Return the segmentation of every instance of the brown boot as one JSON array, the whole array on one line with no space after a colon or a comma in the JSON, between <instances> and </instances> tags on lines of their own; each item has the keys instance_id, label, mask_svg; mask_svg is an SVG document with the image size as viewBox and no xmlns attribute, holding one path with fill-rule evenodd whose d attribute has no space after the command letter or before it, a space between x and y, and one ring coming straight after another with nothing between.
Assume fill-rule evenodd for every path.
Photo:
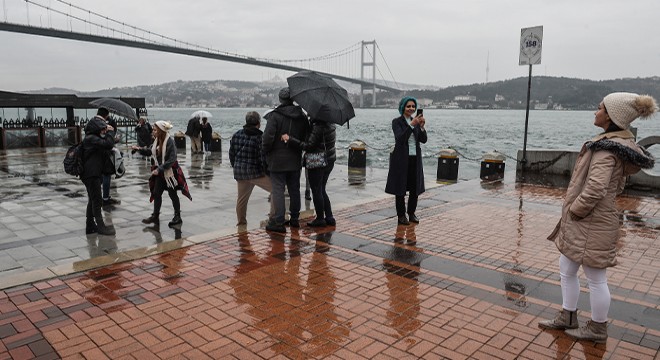
<instances>
[{"instance_id":1,"label":"brown boot","mask_svg":"<svg viewBox=\"0 0 660 360\"><path fill-rule=\"evenodd\" d=\"M570 330L566 330L565 333L570 337L576 340L581 340L592 341L595 343L605 343L608 337L607 332L607 322L600 323L589 320L586 325L581 327L577 329Z\"/></svg>"},{"instance_id":2,"label":"brown boot","mask_svg":"<svg viewBox=\"0 0 660 360\"><path fill-rule=\"evenodd\" d=\"M556 329L560 330L569 329L577 329L579 326L577 318L577 311L570 311L563 309L558 312L554 319L541 321L538 324L539 327L543 329Z\"/></svg>"}]
</instances>

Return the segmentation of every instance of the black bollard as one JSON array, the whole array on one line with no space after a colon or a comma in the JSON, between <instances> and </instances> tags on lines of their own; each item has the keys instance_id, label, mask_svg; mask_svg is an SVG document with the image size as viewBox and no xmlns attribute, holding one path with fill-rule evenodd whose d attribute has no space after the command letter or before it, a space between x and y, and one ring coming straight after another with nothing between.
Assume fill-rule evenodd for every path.
<instances>
[{"instance_id":1,"label":"black bollard","mask_svg":"<svg viewBox=\"0 0 660 360\"><path fill-rule=\"evenodd\" d=\"M480 175L481 180L488 181L495 181L502 180L504 176L505 164L504 162L505 158L503 155L497 152L490 152L492 153L487 153L482 156L481 168Z\"/></svg>"},{"instance_id":2,"label":"black bollard","mask_svg":"<svg viewBox=\"0 0 660 360\"><path fill-rule=\"evenodd\" d=\"M174 136L175 144L176 148L185 150L186 148L186 137L184 133L180 131L178 131Z\"/></svg>"},{"instance_id":3,"label":"black bollard","mask_svg":"<svg viewBox=\"0 0 660 360\"><path fill-rule=\"evenodd\" d=\"M220 135L216 132L213 132L212 137L212 139L210 145L210 151L213 152L220 152L222 151L221 144L221 139Z\"/></svg>"},{"instance_id":4,"label":"black bollard","mask_svg":"<svg viewBox=\"0 0 660 360\"><path fill-rule=\"evenodd\" d=\"M439 182L457 182L459 163L459 159L455 150L449 149L442 149L438 157L437 178L435 179Z\"/></svg>"},{"instance_id":5,"label":"black bollard","mask_svg":"<svg viewBox=\"0 0 660 360\"><path fill-rule=\"evenodd\" d=\"M366 179L366 144L358 139L349 144L348 169L348 177L349 185L360 185L365 183Z\"/></svg>"},{"instance_id":6,"label":"black bollard","mask_svg":"<svg viewBox=\"0 0 660 360\"><path fill-rule=\"evenodd\" d=\"M349 144L348 167L362 168L366 168L366 144L360 140L356 140Z\"/></svg>"}]
</instances>

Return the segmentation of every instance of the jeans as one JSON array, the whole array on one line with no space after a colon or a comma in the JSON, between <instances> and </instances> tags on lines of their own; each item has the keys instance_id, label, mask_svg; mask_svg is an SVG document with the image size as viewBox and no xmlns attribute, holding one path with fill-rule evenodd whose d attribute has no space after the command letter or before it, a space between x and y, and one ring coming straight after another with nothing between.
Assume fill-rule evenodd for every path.
<instances>
[{"instance_id":1,"label":"jeans","mask_svg":"<svg viewBox=\"0 0 660 360\"><path fill-rule=\"evenodd\" d=\"M104 175L106 174L102 175L102 196L103 200L107 200L110 199L110 191L111 179L111 175Z\"/></svg>"},{"instance_id":2,"label":"jeans","mask_svg":"<svg viewBox=\"0 0 660 360\"><path fill-rule=\"evenodd\" d=\"M180 201L176 190L167 186L164 176L156 176L153 193L154 201L154 214L159 214L161 209L162 201L162 194L166 189L172 202L174 209L174 213L180 213Z\"/></svg>"},{"instance_id":3,"label":"jeans","mask_svg":"<svg viewBox=\"0 0 660 360\"><path fill-rule=\"evenodd\" d=\"M271 201L273 202L275 209L275 215L273 219L275 223L279 225L284 224L285 218L285 202L284 189L286 185L290 198L290 204L289 209L291 219L297 220L299 218L301 205L300 192L300 182L301 170L297 170L295 171L279 172L271 171L270 176L272 187Z\"/></svg>"},{"instance_id":4,"label":"jeans","mask_svg":"<svg viewBox=\"0 0 660 360\"><path fill-rule=\"evenodd\" d=\"M334 162L330 162L326 167L315 169L308 169L307 172L308 177L317 219L333 219L333 215L330 200L326 191L326 186L329 176L332 171L334 166Z\"/></svg>"}]
</instances>

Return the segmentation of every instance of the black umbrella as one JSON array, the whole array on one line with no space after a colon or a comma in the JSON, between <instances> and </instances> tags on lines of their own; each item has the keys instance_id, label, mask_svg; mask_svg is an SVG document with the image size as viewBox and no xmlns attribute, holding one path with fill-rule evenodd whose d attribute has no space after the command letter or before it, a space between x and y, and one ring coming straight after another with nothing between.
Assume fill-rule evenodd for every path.
<instances>
[{"instance_id":1,"label":"black umbrella","mask_svg":"<svg viewBox=\"0 0 660 360\"><path fill-rule=\"evenodd\" d=\"M302 71L287 78L287 82L289 86L291 99L297 102L308 114L311 118L334 123L342 125L355 116L353 106L349 100L347 91L336 83L332 78L312 71Z\"/></svg>"},{"instance_id":2,"label":"black umbrella","mask_svg":"<svg viewBox=\"0 0 660 360\"><path fill-rule=\"evenodd\" d=\"M121 116L135 120L138 120L135 112L131 106L125 102L121 100L113 98L100 98L90 102L90 104L99 108L105 108L114 113Z\"/></svg>"}]
</instances>

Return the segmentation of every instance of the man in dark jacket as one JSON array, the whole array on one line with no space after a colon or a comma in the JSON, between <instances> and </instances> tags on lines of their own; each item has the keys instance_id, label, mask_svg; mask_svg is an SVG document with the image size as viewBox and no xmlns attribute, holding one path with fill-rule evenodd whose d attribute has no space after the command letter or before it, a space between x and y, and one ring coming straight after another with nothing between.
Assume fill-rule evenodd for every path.
<instances>
[{"instance_id":1,"label":"man in dark jacket","mask_svg":"<svg viewBox=\"0 0 660 360\"><path fill-rule=\"evenodd\" d=\"M102 116L97 116L89 121L85 128L85 136L82 142L83 146L83 172L81 175L81 179L86 188L88 199L86 214L86 233L91 234L97 232L102 235L115 235L115 230L112 225L106 226L103 219L101 207L102 207L101 180L103 175L115 170L108 168L110 164L109 158L109 154L114 145L114 131L112 126L106 124ZM98 112L103 113L100 108Z\"/></svg>"},{"instance_id":2,"label":"man in dark jacket","mask_svg":"<svg viewBox=\"0 0 660 360\"><path fill-rule=\"evenodd\" d=\"M152 127L145 117L140 117L137 124L135 128L138 146L141 147L146 147L151 145L152 141Z\"/></svg>"},{"instance_id":3,"label":"man in dark jacket","mask_svg":"<svg viewBox=\"0 0 660 360\"><path fill-rule=\"evenodd\" d=\"M256 111L251 111L246 114L246 122L242 129L236 132L230 140L229 157L238 190L236 209L238 221L237 225L246 225L247 221L246 217L249 198L255 185L261 188L270 194L272 189L270 178L266 175L265 171L266 165L262 150L262 141L263 133L260 129L260 116ZM269 217L270 220L274 214L274 204L271 200L271 207Z\"/></svg>"},{"instance_id":4,"label":"man in dark jacket","mask_svg":"<svg viewBox=\"0 0 660 360\"><path fill-rule=\"evenodd\" d=\"M286 233L284 225L285 219L285 207L284 188L286 184L290 198L290 226L299 228L299 217L301 205L300 194L301 159L302 151L299 147L288 144L281 140L283 133L299 139L305 139L309 130L309 123L306 116L299 106L294 105L290 97L289 88L285 87L279 93L280 105L263 117L268 120L263 135L263 150L269 168L272 187L272 193L271 200L274 204L275 210L275 216L269 223L265 230Z\"/></svg>"},{"instance_id":5,"label":"man in dark jacket","mask_svg":"<svg viewBox=\"0 0 660 360\"><path fill-rule=\"evenodd\" d=\"M189 136L191 143L191 150L193 154L199 153L203 153L201 142L201 125L199 117L194 117L189 120L185 134L185 135Z\"/></svg>"}]
</instances>

